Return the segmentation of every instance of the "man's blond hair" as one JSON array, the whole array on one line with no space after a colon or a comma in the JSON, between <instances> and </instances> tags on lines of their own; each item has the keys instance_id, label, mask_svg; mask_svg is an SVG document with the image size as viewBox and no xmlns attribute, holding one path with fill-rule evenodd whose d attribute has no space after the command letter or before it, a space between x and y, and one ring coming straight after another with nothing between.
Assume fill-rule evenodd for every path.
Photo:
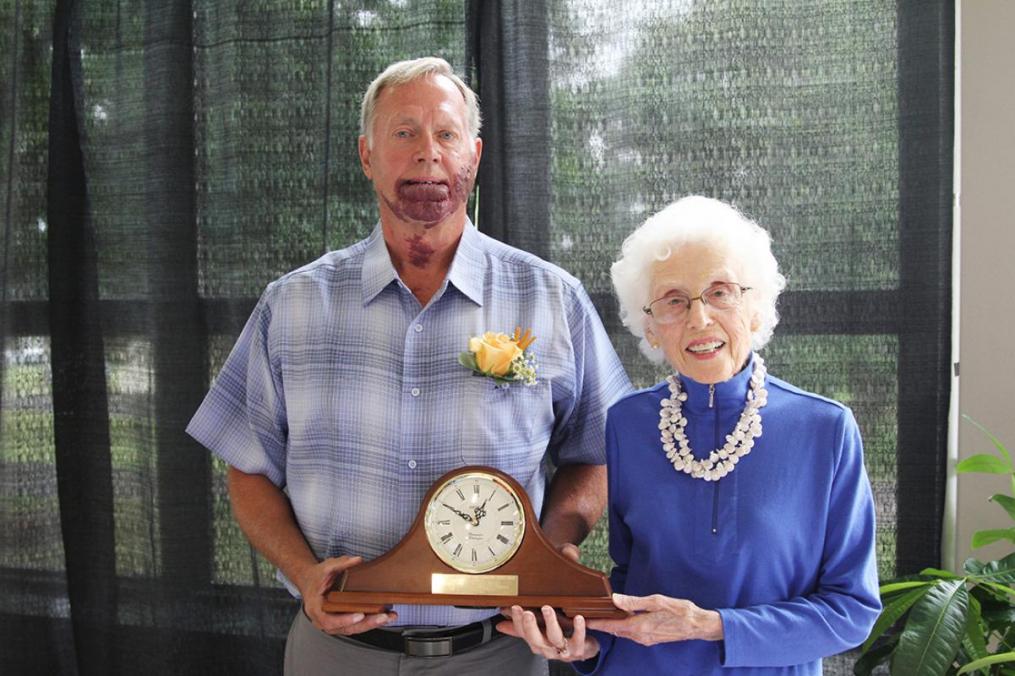
<instances>
[{"instance_id":1,"label":"man's blond hair","mask_svg":"<svg viewBox=\"0 0 1015 676\"><path fill-rule=\"evenodd\" d=\"M372 81L366 91L361 104L360 125L360 133L366 137L368 146L372 146L372 130L377 100L383 88L405 84L426 77L445 76L459 89L466 103L468 132L473 139L478 137L481 126L481 116L476 95L460 77L456 75L447 61L437 57L424 57L416 59L397 62L388 67Z\"/></svg>"}]
</instances>

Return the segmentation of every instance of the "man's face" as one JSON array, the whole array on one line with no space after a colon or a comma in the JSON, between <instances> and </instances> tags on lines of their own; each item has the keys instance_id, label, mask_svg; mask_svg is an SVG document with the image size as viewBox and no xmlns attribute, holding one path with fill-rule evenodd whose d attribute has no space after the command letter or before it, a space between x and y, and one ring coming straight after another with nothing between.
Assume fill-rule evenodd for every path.
<instances>
[{"instance_id":1,"label":"man's face","mask_svg":"<svg viewBox=\"0 0 1015 676\"><path fill-rule=\"evenodd\" d=\"M382 90L377 100L372 128L372 147L362 135L359 140L359 152L364 172L374 185L382 215L390 215L405 223L420 224L429 229L455 214L464 214L466 203L473 186L482 148L481 139L471 139L468 131L466 102L456 86L444 76L432 76Z\"/></svg>"}]
</instances>

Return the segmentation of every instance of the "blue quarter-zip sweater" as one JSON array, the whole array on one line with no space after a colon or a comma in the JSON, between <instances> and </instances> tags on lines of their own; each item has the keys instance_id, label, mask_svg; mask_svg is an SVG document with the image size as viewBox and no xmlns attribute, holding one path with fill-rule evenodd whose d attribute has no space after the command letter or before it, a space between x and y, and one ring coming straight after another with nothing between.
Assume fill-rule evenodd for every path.
<instances>
[{"instance_id":1,"label":"blue quarter-zip sweater","mask_svg":"<svg viewBox=\"0 0 1015 676\"><path fill-rule=\"evenodd\" d=\"M690 600L701 607L720 612L725 640L670 642L649 647L597 632L602 650L595 659L575 665L580 671L613 674L821 674L821 658L850 649L864 641L880 610L876 572L874 506L864 466L859 429L849 408L768 376L768 403L761 411L763 434L731 473L717 482L707 482L674 470L662 449L659 428L659 401L670 393L665 382L622 398L609 411L607 426L610 552L615 564L610 580L615 591L638 596L658 594ZM723 444L743 410L754 358L732 379L711 387L680 377L688 398L682 409L689 422L686 431L695 457L703 458Z\"/></svg>"}]
</instances>

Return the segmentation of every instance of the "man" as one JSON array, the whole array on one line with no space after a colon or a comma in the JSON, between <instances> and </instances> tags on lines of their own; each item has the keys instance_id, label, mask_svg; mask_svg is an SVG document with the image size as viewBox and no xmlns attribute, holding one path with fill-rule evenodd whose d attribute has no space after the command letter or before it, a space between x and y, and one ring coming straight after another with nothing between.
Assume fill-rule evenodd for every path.
<instances>
[{"instance_id":1,"label":"man","mask_svg":"<svg viewBox=\"0 0 1015 676\"><path fill-rule=\"evenodd\" d=\"M269 285L187 432L230 464L228 482L235 517L252 544L274 564L289 590L303 600L286 644L286 674L306 674L338 669L348 673L546 673L546 664L522 643L490 631L496 610L404 605L378 615L326 613L322 609L323 597L340 571L390 550L409 529L425 491L444 472L469 464L491 465L511 474L526 488L548 536L557 546L580 543L602 512L605 501L604 428L606 407L631 387L588 298L578 281L559 268L479 234L465 214L481 154L480 119L476 97L443 60L427 58L390 65L368 88L362 106L359 152L363 170L376 192L381 221L368 238L292 272ZM533 330L538 366L536 384L503 387L462 367L457 360L471 338L487 331L511 333L517 325ZM456 636L452 654L431 659L406 655L422 626L430 636ZM544 501L545 454L558 466Z\"/></svg>"}]
</instances>

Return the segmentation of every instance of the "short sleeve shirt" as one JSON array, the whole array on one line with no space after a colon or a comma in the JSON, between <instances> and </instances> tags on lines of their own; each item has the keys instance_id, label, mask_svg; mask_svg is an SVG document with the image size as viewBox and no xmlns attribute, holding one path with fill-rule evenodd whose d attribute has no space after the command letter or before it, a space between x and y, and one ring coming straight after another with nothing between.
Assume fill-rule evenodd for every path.
<instances>
[{"instance_id":1,"label":"short sleeve shirt","mask_svg":"<svg viewBox=\"0 0 1015 676\"><path fill-rule=\"evenodd\" d=\"M390 260L379 224L368 238L286 275L267 286L215 382L186 431L230 465L246 473L261 473L288 493L298 524L316 556L322 559L347 554L372 559L394 547L407 532L430 485L445 472L469 464L490 465L510 474L524 486L539 514L546 484L546 455L557 465L605 463L604 427L607 408L631 387L589 298L578 281L558 267L485 236L467 223L445 282L424 308L399 278ZM530 348L538 363L536 385L503 387L462 367L457 360L471 338L487 331L512 333L516 327L530 328L537 339ZM399 624L459 625L490 615L489 611L425 606L399 606ZM292 593L297 589L280 575Z\"/></svg>"}]
</instances>

